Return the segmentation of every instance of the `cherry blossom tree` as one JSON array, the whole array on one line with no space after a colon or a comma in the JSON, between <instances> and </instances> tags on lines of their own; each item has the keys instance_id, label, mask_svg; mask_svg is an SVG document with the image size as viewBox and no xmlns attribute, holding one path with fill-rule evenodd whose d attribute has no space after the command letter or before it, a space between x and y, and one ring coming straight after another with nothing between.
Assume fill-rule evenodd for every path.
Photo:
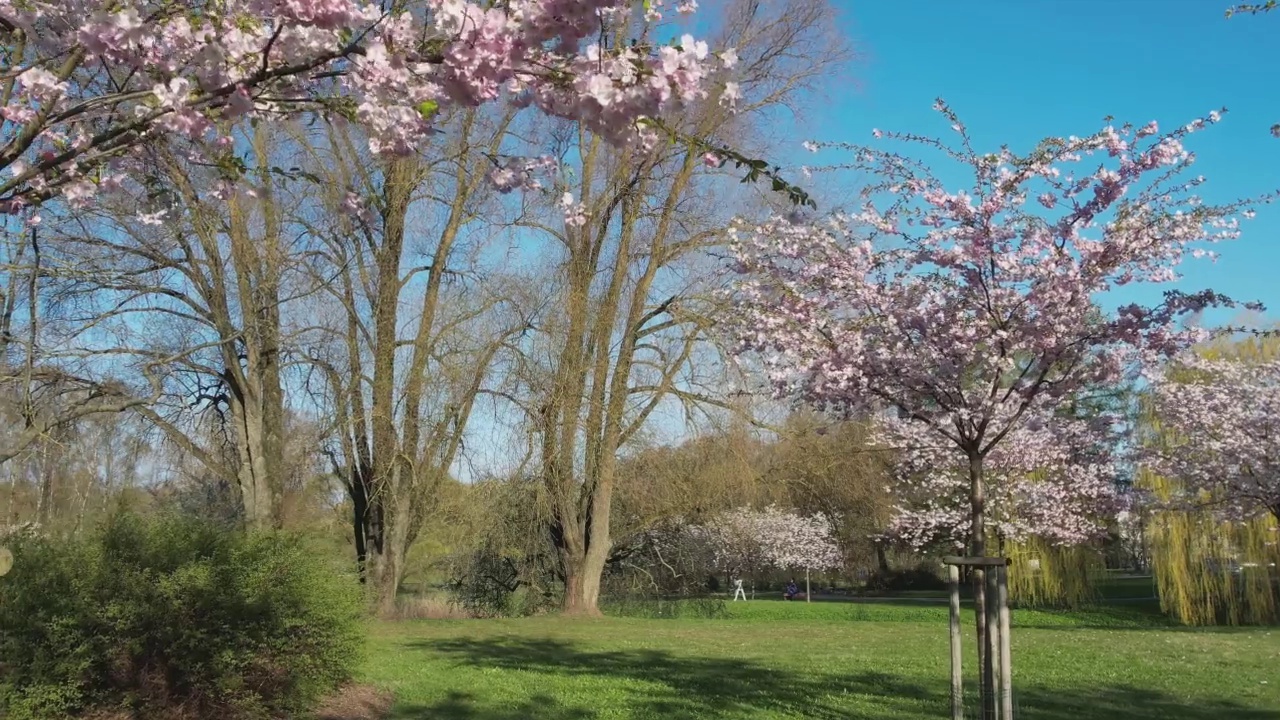
<instances>
[{"instance_id":1,"label":"cherry blossom tree","mask_svg":"<svg viewBox=\"0 0 1280 720\"><path fill-rule=\"evenodd\" d=\"M506 97L551 116L575 119L615 144L654 143L663 111L709 94L712 72L737 60L731 50L712 58L706 44L687 35L666 45L651 27L662 15L662 2L644 2L647 23L636 38L613 38L607 31L613 17L625 17L637 9L631 0L510 0L494 3L447 0L383 2L343 0L0 0L0 30L5 42L0 103L0 167L9 171L0 184L0 211L14 215L57 195L74 206L126 180L135 149L162 134L190 138L200 160L235 170L231 127L239 120L314 111L359 122L367 128L372 150L380 154L407 154L436 131L432 119L447 105L476 106ZM495 180L509 189L528 179L537 162L495 159ZM725 77L716 88L727 104L738 98L737 85ZM682 3L677 11L691 11L697 3Z\"/></svg>"},{"instance_id":2,"label":"cherry blossom tree","mask_svg":"<svg viewBox=\"0 0 1280 720\"><path fill-rule=\"evenodd\" d=\"M1055 545L1081 544L1104 537L1120 504L1115 463L1107 440L1113 417L1075 418L1035 413L1010 433L1010 438L993 448L984 461L988 529L998 540L1019 542L1034 536ZM898 499L897 512L888 533L918 551L938 546L961 551L970 544L970 483L965 462L952 446L938 443L933 430L923 423L894 423L882 425L879 439L883 444L903 448L893 471Z\"/></svg>"},{"instance_id":3,"label":"cherry blossom tree","mask_svg":"<svg viewBox=\"0 0 1280 720\"><path fill-rule=\"evenodd\" d=\"M1194 195L1203 178L1185 175L1195 157L1182 145L1187 136L1219 121L1219 111L1163 133L1156 124L1107 126L1085 137L1048 138L1023 157L1004 146L991 153L976 150L967 128L944 102L934 105L955 132L957 143L910 134L874 132L875 138L901 141L954 162L973 176L970 187L950 190L920 157L855 145L837 145L854 158L842 167L870 178L857 209L811 222L793 215L737 229L737 270L743 274L735 294L740 351L759 361L778 392L843 416L893 412L886 425L922 424L933 444L946 446L966 471L970 553L986 555L989 484L987 469L997 448L1015 438L1030 416L1050 412L1080 390L1114 383L1137 354L1167 358L1204 336L1175 322L1187 313L1231 301L1212 291L1190 294L1169 290L1158 307L1129 305L1104 313L1094 298L1116 288L1175 280L1185 254L1204 255L1200 244L1236 237L1242 203L1212 206ZM985 644L985 594L980 583L975 586L979 647ZM1036 468L1047 461L1032 457L1025 461ZM1044 452L1043 445L1010 452Z\"/></svg>"},{"instance_id":4,"label":"cherry blossom tree","mask_svg":"<svg viewBox=\"0 0 1280 720\"><path fill-rule=\"evenodd\" d=\"M810 571L824 571L840 568L842 560L831 522L822 514L806 516L771 505L761 510L738 508L718 515L708 523L705 530L696 531L694 535L706 538L713 548L713 556L718 567L732 573L750 572L766 567L782 569L805 569L807 598Z\"/></svg>"},{"instance_id":5,"label":"cherry blossom tree","mask_svg":"<svg viewBox=\"0 0 1280 720\"><path fill-rule=\"evenodd\" d=\"M834 535L832 523L822 514L807 516L781 512L774 506L769 506L763 513L768 518L764 524L768 531L762 535L767 554L775 567L786 569L803 569L805 573L805 585L806 601L811 601L810 577L812 570L823 571L838 569L842 564L842 557Z\"/></svg>"},{"instance_id":6,"label":"cherry blossom tree","mask_svg":"<svg viewBox=\"0 0 1280 720\"><path fill-rule=\"evenodd\" d=\"M1144 459L1153 472L1178 480L1184 495L1178 501L1192 505L1210 505L1228 519L1241 520L1269 513L1280 521L1280 359L1251 362L1239 359L1210 359L1190 353L1156 374L1151 390L1152 410L1165 441L1144 446Z\"/></svg>"}]
</instances>

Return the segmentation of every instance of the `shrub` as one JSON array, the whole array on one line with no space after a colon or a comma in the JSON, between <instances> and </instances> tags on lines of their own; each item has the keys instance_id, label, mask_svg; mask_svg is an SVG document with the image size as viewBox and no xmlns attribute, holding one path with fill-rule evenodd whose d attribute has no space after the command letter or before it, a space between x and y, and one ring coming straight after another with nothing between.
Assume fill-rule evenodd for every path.
<instances>
[{"instance_id":1,"label":"shrub","mask_svg":"<svg viewBox=\"0 0 1280 720\"><path fill-rule=\"evenodd\" d=\"M924 565L915 567L874 572L868 579L864 589L869 592L895 592L944 590L948 587L947 582L942 579L936 571Z\"/></svg>"},{"instance_id":2,"label":"shrub","mask_svg":"<svg viewBox=\"0 0 1280 720\"><path fill-rule=\"evenodd\" d=\"M547 587L546 577L548 573L536 557L517 559L497 551L491 545L487 544L462 558L449 585L456 602L468 613L476 617L519 617L539 614L557 605L555 596Z\"/></svg>"},{"instance_id":3,"label":"shrub","mask_svg":"<svg viewBox=\"0 0 1280 720\"><path fill-rule=\"evenodd\" d=\"M361 596L354 580L329 567L297 537L281 534L248 534L226 531L207 521L178 517L145 518L121 514L89 537L59 541L28 536L9 541L15 556L14 570L0 581L0 715L17 720L60 717L89 708L133 710L145 717L267 718L302 711L349 676L361 646Z\"/></svg>"}]
</instances>

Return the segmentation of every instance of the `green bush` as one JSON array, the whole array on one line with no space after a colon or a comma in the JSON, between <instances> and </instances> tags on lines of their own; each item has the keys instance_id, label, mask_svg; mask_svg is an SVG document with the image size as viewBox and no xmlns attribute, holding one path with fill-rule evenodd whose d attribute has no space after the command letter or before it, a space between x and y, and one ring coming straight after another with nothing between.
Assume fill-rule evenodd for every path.
<instances>
[{"instance_id":1,"label":"green bush","mask_svg":"<svg viewBox=\"0 0 1280 720\"><path fill-rule=\"evenodd\" d=\"M179 517L146 518L122 514L86 538L60 541L28 536L9 540L15 559L13 571L0 580L0 715L14 720L58 718L89 708L135 710L145 717L268 718L302 711L349 676L362 644L362 601L356 582L327 566L297 536L232 532L205 521Z\"/></svg>"},{"instance_id":2,"label":"green bush","mask_svg":"<svg viewBox=\"0 0 1280 720\"><path fill-rule=\"evenodd\" d=\"M547 589L545 579L548 573L536 557L514 558L495 549L489 543L460 559L448 586L456 602L471 615L484 618L536 616L557 606L556 596Z\"/></svg>"}]
</instances>

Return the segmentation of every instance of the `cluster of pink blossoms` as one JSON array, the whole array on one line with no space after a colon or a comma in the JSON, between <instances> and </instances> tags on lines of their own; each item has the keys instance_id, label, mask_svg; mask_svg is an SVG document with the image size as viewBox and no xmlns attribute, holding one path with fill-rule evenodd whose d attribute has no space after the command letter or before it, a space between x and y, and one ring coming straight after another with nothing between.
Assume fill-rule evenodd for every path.
<instances>
[{"instance_id":1,"label":"cluster of pink blossoms","mask_svg":"<svg viewBox=\"0 0 1280 720\"><path fill-rule=\"evenodd\" d=\"M179 134L214 149L230 145L230 126L246 117L319 110L355 118L366 127L375 153L409 153L433 132L432 117L448 104L474 106L507 96L554 116L573 119L618 144L653 141L653 129L643 121L684 102L707 95L710 73L735 61L731 51L714 59L704 43L687 36L673 46L605 48L598 43L604 23L630 10L630 0L512 0L499 4L454 0L425 0L427 13L391 12L364 0L27 0L0 0L0 31L7 35L5 75L16 82L2 102L3 147L0 151L0 209L13 214L59 194L78 204L128 170L130 153L155 133ZM503 178L505 188L529 179L526 172Z\"/></svg>"},{"instance_id":2,"label":"cluster of pink blossoms","mask_svg":"<svg viewBox=\"0 0 1280 720\"><path fill-rule=\"evenodd\" d=\"M1151 394L1153 411L1160 433L1159 441L1144 445L1142 460L1151 471L1175 480L1183 493L1173 500L1181 506L1209 507L1229 519L1245 519L1268 513L1280 521L1280 360L1253 362L1237 359L1212 360L1190 353L1154 374Z\"/></svg>"},{"instance_id":3,"label":"cluster of pink blossoms","mask_svg":"<svg viewBox=\"0 0 1280 720\"><path fill-rule=\"evenodd\" d=\"M737 311L729 320L739 339L739 352L760 363L780 396L798 398L835 414L856 417L891 411L947 454L942 483L953 467L991 467L993 473L1034 469L1021 463L1019 443L1041 444L1038 462L1054 468L1057 431L1044 436L1026 428L1031 418L1051 416L1059 405L1088 388L1113 386L1136 361L1168 357L1205 338L1203 330L1179 326L1179 318L1208 306L1234 304L1220 294L1168 292L1159 307L1129 305L1109 314L1095 301L1099 295L1133 284L1171 282L1183 257L1208 254L1201 245L1238 236L1237 214L1249 215L1243 203L1212 207L1193 194L1204 178L1184 176L1195 158L1182 145L1187 136L1221 119L1217 112L1163 134L1154 123L1139 127L1109 125L1087 137L1049 138L1024 157L1003 148L991 153L977 151L961 121L941 100L936 107L960 138L957 148L927 136L875 132L880 138L923 146L965 167L974 180L968 188L949 189L917 158L869 147L842 145L854 158L843 166L870 178L857 209L813 221L779 217L735 230L734 250L741 279L732 292ZM1037 517L1035 508L1052 505L1060 493L1051 485L1024 486L1007 502L1009 519ZM1046 532L1066 539L1088 535L1089 527L1063 521ZM1100 466L1087 472L1088 494L1100 494L1106 472ZM955 506L924 525L956 525Z\"/></svg>"},{"instance_id":4,"label":"cluster of pink blossoms","mask_svg":"<svg viewBox=\"0 0 1280 720\"><path fill-rule=\"evenodd\" d=\"M985 509L989 534L1017 543L1033 537L1059 546L1086 543L1105 536L1111 519L1124 505L1117 483L1117 466L1112 455L1111 418L1079 419L1036 412L1018 424L1005 440L994 447L985 459ZM887 418L877 422L877 441L897 452L892 493L898 501L888 535L918 550L941 546L952 549L967 548L971 529L970 480L966 460L951 443L943 444L936 433L923 423Z\"/></svg>"},{"instance_id":5,"label":"cluster of pink blossoms","mask_svg":"<svg viewBox=\"0 0 1280 720\"><path fill-rule=\"evenodd\" d=\"M764 567L821 571L840 567L842 559L830 521L823 515L806 516L771 505L761 510L741 508L719 514L704 526L693 531L694 536L702 538L711 545L715 566L731 572L745 572Z\"/></svg>"}]
</instances>

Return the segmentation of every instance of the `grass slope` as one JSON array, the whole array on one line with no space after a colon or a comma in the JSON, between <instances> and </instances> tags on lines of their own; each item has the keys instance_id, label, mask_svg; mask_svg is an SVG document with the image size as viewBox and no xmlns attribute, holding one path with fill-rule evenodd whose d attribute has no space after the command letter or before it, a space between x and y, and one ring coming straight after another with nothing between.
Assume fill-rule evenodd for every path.
<instances>
[{"instance_id":1,"label":"grass slope","mask_svg":"<svg viewBox=\"0 0 1280 720\"><path fill-rule=\"evenodd\" d=\"M790 603L760 601L730 605L729 619L641 619L569 620L555 617L496 621L427 621L377 625L365 679L395 692L398 701L392 716L401 720L484 720L758 718L932 720L947 716L948 654L945 607L908 603ZM1014 683L1018 720L1080 720L1120 718L1139 720L1280 720L1280 631L1261 629L1194 632L1169 626L1141 609L1115 608L1085 613L1014 612ZM967 618L967 647L973 643ZM968 670L976 665L970 648Z\"/></svg>"}]
</instances>

